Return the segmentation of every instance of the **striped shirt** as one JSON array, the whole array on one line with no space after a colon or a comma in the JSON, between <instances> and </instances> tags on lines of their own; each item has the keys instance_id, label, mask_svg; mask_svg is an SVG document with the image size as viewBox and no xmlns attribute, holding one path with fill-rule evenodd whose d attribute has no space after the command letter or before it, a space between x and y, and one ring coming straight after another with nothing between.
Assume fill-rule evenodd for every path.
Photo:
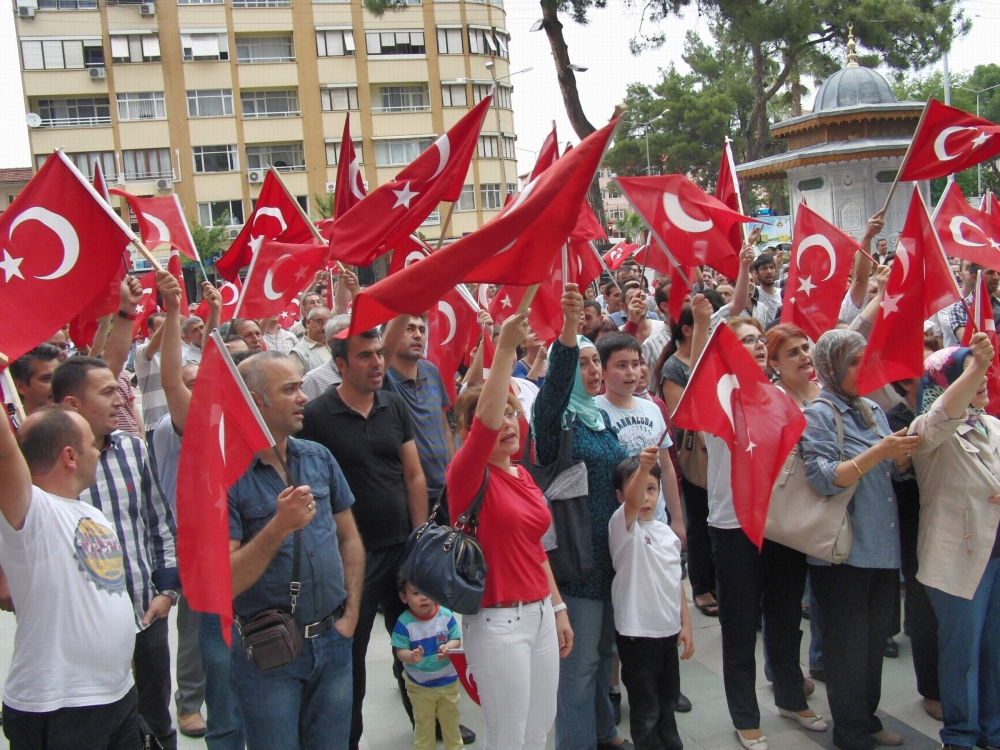
<instances>
[{"instance_id":1,"label":"striped shirt","mask_svg":"<svg viewBox=\"0 0 1000 750\"><path fill-rule=\"evenodd\" d=\"M147 431L152 430L161 417L169 412L166 397L162 387L160 371L160 352L155 353L151 359L147 359L146 352L149 345L149 341L138 346L135 352L134 363L138 386L142 396L142 420Z\"/></svg>"},{"instance_id":2,"label":"striped shirt","mask_svg":"<svg viewBox=\"0 0 1000 750\"><path fill-rule=\"evenodd\" d=\"M400 615L392 632L391 645L397 649L412 650L422 646L424 657L418 664L404 664L404 669L411 680L422 687L433 688L449 685L457 681L457 672L449 659L438 660L438 649L450 640L461 640L461 631L451 610L439 606L434 614L428 620L420 619L409 610Z\"/></svg>"},{"instance_id":3,"label":"striped shirt","mask_svg":"<svg viewBox=\"0 0 1000 750\"><path fill-rule=\"evenodd\" d=\"M304 394L311 400L317 398L330 388L341 383L342 379L334 360L332 359L325 364L311 370L304 376L301 388Z\"/></svg>"},{"instance_id":4,"label":"striped shirt","mask_svg":"<svg viewBox=\"0 0 1000 750\"><path fill-rule=\"evenodd\" d=\"M444 486L449 455L444 430L443 413L450 408L450 401L438 368L428 360L421 359L417 363L417 373L415 378L407 379L392 367L386 368L386 375L382 387L401 396L409 408L413 423L415 441L427 485L428 497L433 500L437 498Z\"/></svg>"},{"instance_id":5,"label":"striped shirt","mask_svg":"<svg viewBox=\"0 0 1000 750\"><path fill-rule=\"evenodd\" d=\"M98 509L114 527L123 551L127 590L132 600L139 623L158 591L180 588L175 549L176 528L173 516L152 473L145 444L139 439L119 430L106 437L98 467L96 484L82 493L79 499Z\"/></svg>"},{"instance_id":6,"label":"striped shirt","mask_svg":"<svg viewBox=\"0 0 1000 750\"><path fill-rule=\"evenodd\" d=\"M288 356L298 341L296 337L287 331L279 327L276 333L272 334L268 333L263 333L264 346L267 351L277 351Z\"/></svg>"}]
</instances>

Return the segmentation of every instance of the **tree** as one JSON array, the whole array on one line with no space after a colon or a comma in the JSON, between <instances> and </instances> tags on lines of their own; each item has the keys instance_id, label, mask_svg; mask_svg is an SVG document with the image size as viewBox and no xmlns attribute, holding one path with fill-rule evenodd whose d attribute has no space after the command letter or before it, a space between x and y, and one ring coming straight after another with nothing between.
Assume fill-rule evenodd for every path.
<instances>
[{"instance_id":1,"label":"tree","mask_svg":"<svg viewBox=\"0 0 1000 750\"><path fill-rule=\"evenodd\" d=\"M188 219L188 225L197 251L200 258L207 259L219 252L222 244L228 237L229 213L225 211L213 224L211 228L204 227L197 221L190 217Z\"/></svg>"},{"instance_id":2,"label":"tree","mask_svg":"<svg viewBox=\"0 0 1000 750\"><path fill-rule=\"evenodd\" d=\"M617 222L615 228L620 236L624 237L630 243L638 242L641 234L647 227L638 213L626 210L622 219Z\"/></svg>"},{"instance_id":3,"label":"tree","mask_svg":"<svg viewBox=\"0 0 1000 750\"><path fill-rule=\"evenodd\" d=\"M315 206L320 219L327 219L333 217L334 200L335 196L331 193L324 197L315 192L313 194Z\"/></svg>"}]
</instances>

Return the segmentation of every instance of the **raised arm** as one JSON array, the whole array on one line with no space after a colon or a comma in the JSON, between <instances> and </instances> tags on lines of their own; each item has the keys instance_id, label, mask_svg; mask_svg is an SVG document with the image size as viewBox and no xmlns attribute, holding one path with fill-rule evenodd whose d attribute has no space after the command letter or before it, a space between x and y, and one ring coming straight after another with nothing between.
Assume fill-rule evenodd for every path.
<instances>
[{"instance_id":1,"label":"raised arm","mask_svg":"<svg viewBox=\"0 0 1000 750\"><path fill-rule=\"evenodd\" d=\"M625 497L625 518L626 528L630 530L645 502L647 486L647 481L650 471L658 460L659 448L654 446L643 448L639 455L639 467L633 475L626 488Z\"/></svg>"},{"instance_id":2,"label":"raised arm","mask_svg":"<svg viewBox=\"0 0 1000 750\"><path fill-rule=\"evenodd\" d=\"M481 384L484 379L483 373L484 369L483 365L484 353L482 342L475 348L476 350L469 367L463 379L463 384L471 386ZM491 317L488 312L484 310L480 310L477 314L477 321L482 330L483 336L492 335L493 327L493 322Z\"/></svg>"},{"instance_id":3,"label":"raised arm","mask_svg":"<svg viewBox=\"0 0 1000 750\"><path fill-rule=\"evenodd\" d=\"M133 337L133 322L117 315L114 318L114 324L104 347L103 356L109 367L116 377L122 372L130 350ZM123 279L120 286L120 299L119 312L133 317L142 298L142 286L138 279L127 274Z\"/></svg>"},{"instance_id":4,"label":"raised arm","mask_svg":"<svg viewBox=\"0 0 1000 750\"><path fill-rule=\"evenodd\" d=\"M527 313L517 313L506 320L502 325L494 357L494 361L477 404L476 415L489 430L499 430L503 424L504 414L510 389L511 374L516 358L516 349L524 340L527 334Z\"/></svg>"},{"instance_id":5,"label":"raised arm","mask_svg":"<svg viewBox=\"0 0 1000 750\"><path fill-rule=\"evenodd\" d=\"M209 308L209 314L205 323L204 336L207 337L211 331L217 329L220 325L222 302L221 294L217 288L207 280L202 283L202 295ZM204 347L204 340L201 346Z\"/></svg>"},{"instance_id":6,"label":"raised arm","mask_svg":"<svg viewBox=\"0 0 1000 750\"><path fill-rule=\"evenodd\" d=\"M984 377L993 360L994 349L988 338L987 334L983 332L977 332L972 337L970 342L972 362L955 381L945 391L941 397L945 411L950 419L955 420L962 418L967 414L969 406L979 388L984 382Z\"/></svg>"},{"instance_id":7,"label":"raised arm","mask_svg":"<svg viewBox=\"0 0 1000 750\"><path fill-rule=\"evenodd\" d=\"M692 313L694 317L690 358L691 368L693 370L704 349L707 345L711 326L712 310L712 305L704 295L698 294L693 297L691 303Z\"/></svg>"},{"instance_id":8,"label":"raised arm","mask_svg":"<svg viewBox=\"0 0 1000 750\"><path fill-rule=\"evenodd\" d=\"M4 425L0 427L0 510L10 526L19 531L23 526L30 504L32 488L31 476L26 462L20 451L9 420L4 418ZM6 356L0 355L0 367L6 367L8 362Z\"/></svg>"},{"instance_id":9,"label":"raised arm","mask_svg":"<svg viewBox=\"0 0 1000 750\"><path fill-rule=\"evenodd\" d=\"M875 295L858 316L851 324L850 328L862 334L868 340L878 315L886 289L891 269L887 266L880 266L877 271L877 291Z\"/></svg>"},{"instance_id":10,"label":"raised arm","mask_svg":"<svg viewBox=\"0 0 1000 750\"><path fill-rule=\"evenodd\" d=\"M384 360L387 366L392 366L394 358L400 346L410 320L411 316L407 314L402 314L392 319L387 325L382 338L383 354Z\"/></svg>"},{"instance_id":11,"label":"raised arm","mask_svg":"<svg viewBox=\"0 0 1000 750\"><path fill-rule=\"evenodd\" d=\"M173 424L179 434L183 434L192 394L183 382L182 369L181 312L180 313L181 292L178 280L167 271L157 272L157 284L166 308L166 317L157 333L162 333L162 346L160 372L162 385L167 401Z\"/></svg>"},{"instance_id":12,"label":"raised arm","mask_svg":"<svg viewBox=\"0 0 1000 750\"><path fill-rule=\"evenodd\" d=\"M855 308L862 308L865 303L869 279L873 269L871 260L864 253L871 254L871 247L874 237L880 233L884 226L884 209L873 215L868 221L865 235L862 240L863 253L856 253L854 264L854 276L851 283L849 292Z\"/></svg>"},{"instance_id":13,"label":"raised arm","mask_svg":"<svg viewBox=\"0 0 1000 750\"><path fill-rule=\"evenodd\" d=\"M758 225L751 231L740 252L740 271L735 281L733 295L729 308L737 315L749 307L750 269L755 256L754 247L760 235L761 229Z\"/></svg>"},{"instance_id":14,"label":"raised arm","mask_svg":"<svg viewBox=\"0 0 1000 750\"><path fill-rule=\"evenodd\" d=\"M337 278L334 293L335 314L344 314L348 312L352 300L360 291L360 285L357 276L352 272L342 267Z\"/></svg>"}]
</instances>

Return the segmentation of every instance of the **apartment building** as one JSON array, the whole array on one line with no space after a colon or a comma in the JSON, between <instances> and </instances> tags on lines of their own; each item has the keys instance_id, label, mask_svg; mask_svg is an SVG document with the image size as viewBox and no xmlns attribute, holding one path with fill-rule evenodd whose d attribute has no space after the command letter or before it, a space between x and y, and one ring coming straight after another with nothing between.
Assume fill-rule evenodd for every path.
<instances>
[{"instance_id":1,"label":"apartment building","mask_svg":"<svg viewBox=\"0 0 1000 750\"><path fill-rule=\"evenodd\" d=\"M187 215L206 226L226 215L233 238L252 209L267 169L278 169L290 191L314 218L320 218L315 196L327 197L333 191L344 122L347 117L369 189L390 179L485 96L496 79L495 106L487 116L462 196L447 227L441 227L446 205L419 229L429 239L458 237L477 228L499 210L507 193L517 191L509 48L502 0L400 0L400 9L375 18L356 0L14 0L32 157L35 169L60 146L89 177L99 160L106 180L140 196L178 194Z\"/></svg>"}]
</instances>

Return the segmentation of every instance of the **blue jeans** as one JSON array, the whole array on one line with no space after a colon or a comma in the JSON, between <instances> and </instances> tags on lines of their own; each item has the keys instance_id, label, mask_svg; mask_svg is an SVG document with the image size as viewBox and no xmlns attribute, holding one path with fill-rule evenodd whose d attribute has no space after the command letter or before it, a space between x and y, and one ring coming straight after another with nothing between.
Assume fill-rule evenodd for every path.
<instances>
[{"instance_id":1,"label":"blue jeans","mask_svg":"<svg viewBox=\"0 0 1000 750\"><path fill-rule=\"evenodd\" d=\"M238 698L243 718L248 750L346 750L349 742L353 696L352 666L352 639L345 637L334 628L315 638L304 639L301 651L291 664L265 672L259 671L246 655L238 632L234 633L231 661L231 680Z\"/></svg>"},{"instance_id":2,"label":"blue jeans","mask_svg":"<svg viewBox=\"0 0 1000 750\"><path fill-rule=\"evenodd\" d=\"M244 750L245 744L242 719L234 691L230 681L230 648L223 640L219 615L201 613L199 617L198 635L202 667L205 674L205 702L207 709L207 732L205 739L208 750Z\"/></svg>"},{"instance_id":3,"label":"blue jeans","mask_svg":"<svg viewBox=\"0 0 1000 750\"><path fill-rule=\"evenodd\" d=\"M611 673L615 652L615 629L612 603L564 596L575 637L572 653L561 661L560 668L555 727L556 733L556 750L594 750L597 744L610 742L618 736L609 695Z\"/></svg>"},{"instance_id":4,"label":"blue jeans","mask_svg":"<svg viewBox=\"0 0 1000 750\"><path fill-rule=\"evenodd\" d=\"M972 600L957 597L929 586L925 587L938 619L939 662L938 667L944 726L940 732L941 742L970 748L978 744L991 747L1000 746L1000 559L992 559L988 564Z\"/></svg>"}]
</instances>

